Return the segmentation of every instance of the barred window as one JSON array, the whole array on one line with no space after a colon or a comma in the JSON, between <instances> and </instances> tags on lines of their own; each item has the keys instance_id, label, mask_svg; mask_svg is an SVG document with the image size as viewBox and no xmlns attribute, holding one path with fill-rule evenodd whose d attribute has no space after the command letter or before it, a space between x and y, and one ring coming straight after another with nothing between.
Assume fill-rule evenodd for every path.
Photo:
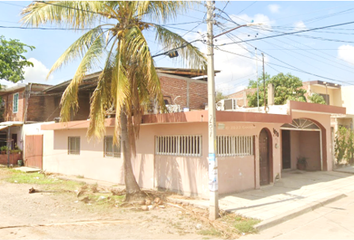
<instances>
[{"instance_id":1,"label":"barred window","mask_svg":"<svg viewBox=\"0 0 354 240\"><path fill-rule=\"evenodd\" d=\"M13 113L17 113L18 111L18 105L19 93L17 93L13 95Z\"/></svg>"},{"instance_id":2,"label":"barred window","mask_svg":"<svg viewBox=\"0 0 354 240\"><path fill-rule=\"evenodd\" d=\"M184 135L182 136L157 136L156 139L156 154L159 155L172 155L193 156L201 156L202 150L202 136L200 135Z\"/></svg>"},{"instance_id":3,"label":"barred window","mask_svg":"<svg viewBox=\"0 0 354 240\"><path fill-rule=\"evenodd\" d=\"M71 155L79 155L80 153L80 137L68 137L68 154Z\"/></svg>"},{"instance_id":4,"label":"barred window","mask_svg":"<svg viewBox=\"0 0 354 240\"><path fill-rule=\"evenodd\" d=\"M218 136L216 137L217 143L217 155L220 156L245 156L252 155L254 154L253 149L253 136Z\"/></svg>"},{"instance_id":5,"label":"barred window","mask_svg":"<svg viewBox=\"0 0 354 240\"><path fill-rule=\"evenodd\" d=\"M120 157L121 155L121 145L119 142L119 146L113 144L113 136L105 136L104 139L104 156L107 157Z\"/></svg>"}]
</instances>

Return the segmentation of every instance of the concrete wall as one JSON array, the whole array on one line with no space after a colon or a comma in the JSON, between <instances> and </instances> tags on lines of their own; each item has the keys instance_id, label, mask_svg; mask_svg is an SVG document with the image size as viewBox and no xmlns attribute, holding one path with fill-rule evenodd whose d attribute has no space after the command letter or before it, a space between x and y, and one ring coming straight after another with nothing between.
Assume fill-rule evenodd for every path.
<instances>
[{"instance_id":1,"label":"concrete wall","mask_svg":"<svg viewBox=\"0 0 354 240\"><path fill-rule=\"evenodd\" d=\"M254 150L255 156L239 157L219 157L219 194L242 191L249 189L258 188L260 187L260 174L259 151L259 134L263 128L267 128L271 134L271 140L273 158L270 160L272 164L271 171L271 177L270 182L273 183L277 175L281 176L281 152L280 129L280 124L254 123L218 123L217 135L236 136L255 136L255 141ZM231 178L234 181L230 181Z\"/></svg>"},{"instance_id":2,"label":"concrete wall","mask_svg":"<svg viewBox=\"0 0 354 240\"><path fill-rule=\"evenodd\" d=\"M353 95L354 90L354 86L342 86L341 89L342 102L341 106L346 107L347 114L354 114L354 93Z\"/></svg>"},{"instance_id":3,"label":"concrete wall","mask_svg":"<svg viewBox=\"0 0 354 240\"><path fill-rule=\"evenodd\" d=\"M44 134L43 169L49 172L55 172L70 175L81 175L87 178L96 179L117 183L121 183L124 181L123 177L122 158L104 157L103 154L103 141L99 142L88 142L86 138L86 129L78 129L76 130L46 131ZM70 136L80 137L80 155L68 155L68 137ZM112 135L112 129L107 129L107 135Z\"/></svg>"}]
</instances>

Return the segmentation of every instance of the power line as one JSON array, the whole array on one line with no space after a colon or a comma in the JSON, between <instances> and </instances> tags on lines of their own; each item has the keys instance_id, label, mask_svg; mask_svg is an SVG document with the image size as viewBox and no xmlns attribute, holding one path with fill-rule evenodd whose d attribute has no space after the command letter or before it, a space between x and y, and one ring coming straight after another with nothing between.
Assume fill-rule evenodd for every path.
<instances>
[{"instance_id":1,"label":"power line","mask_svg":"<svg viewBox=\"0 0 354 240\"><path fill-rule=\"evenodd\" d=\"M256 1L252 3L248 6L242 10L238 13L235 15L238 15L253 5L258 1ZM223 8L222 12L224 10Z\"/></svg>"},{"instance_id":2,"label":"power line","mask_svg":"<svg viewBox=\"0 0 354 240\"><path fill-rule=\"evenodd\" d=\"M329 28L333 27L346 25L353 24L354 22L354 21L350 21L352 22L349 22L337 24L326 26L309 29L292 32L284 33L281 34L268 36L254 39L245 40L238 42L226 43L219 46L234 44L238 44L238 43L254 41L271 38L283 36L296 34L300 33L313 31L321 29ZM340 41L343 42L354 43L353 41Z\"/></svg>"},{"instance_id":3,"label":"power line","mask_svg":"<svg viewBox=\"0 0 354 240\"><path fill-rule=\"evenodd\" d=\"M73 28L54 28L38 27L29 27L13 26L0 26L0 28L16 29L31 30L74 30L78 31L78 30L82 31L87 30L91 30L95 28L85 28L81 29ZM106 30L110 28L102 28Z\"/></svg>"},{"instance_id":4,"label":"power line","mask_svg":"<svg viewBox=\"0 0 354 240\"><path fill-rule=\"evenodd\" d=\"M273 58L278 61L282 63L291 67L292 68L282 66L277 64L272 63L268 63L270 64L286 68L297 71L311 75L325 79L329 80L343 83L347 84L348 82L336 79L326 77L316 74L305 71L298 68L279 59L271 55L266 53L267 52L262 51L263 53L272 58ZM225 50L218 48L217 48L218 50L232 54L254 60L254 58L240 54Z\"/></svg>"}]
</instances>

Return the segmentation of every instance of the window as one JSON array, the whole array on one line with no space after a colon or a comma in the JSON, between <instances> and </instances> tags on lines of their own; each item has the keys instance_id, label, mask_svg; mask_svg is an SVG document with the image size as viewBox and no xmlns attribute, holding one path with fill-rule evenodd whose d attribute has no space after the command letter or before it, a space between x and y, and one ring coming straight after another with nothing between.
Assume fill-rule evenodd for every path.
<instances>
[{"instance_id":1,"label":"window","mask_svg":"<svg viewBox=\"0 0 354 240\"><path fill-rule=\"evenodd\" d=\"M13 95L13 113L17 113L18 111L18 105L19 93L17 93Z\"/></svg>"},{"instance_id":2,"label":"window","mask_svg":"<svg viewBox=\"0 0 354 240\"><path fill-rule=\"evenodd\" d=\"M193 156L201 156L202 148L202 136L200 135L187 135L185 136L157 136L156 139L156 154L159 155L172 155Z\"/></svg>"},{"instance_id":3,"label":"window","mask_svg":"<svg viewBox=\"0 0 354 240\"><path fill-rule=\"evenodd\" d=\"M71 155L79 155L80 153L80 137L68 137L68 154Z\"/></svg>"},{"instance_id":4,"label":"window","mask_svg":"<svg viewBox=\"0 0 354 240\"><path fill-rule=\"evenodd\" d=\"M218 136L216 137L217 143L217 156L244 156L253 155L253 136Z\"/></svg>"},{"instance_id":5,"label":"window","mask_svg":"<svg viewBox=\"0 0 354 240\"><path fill-rule=\"evenodd\" d=\"M105 136L104 139L104 156L107 157L120 157L121 155L121 145L119 142L119 146L113 144L113 136Z\"/></svg>"}]
</instances>

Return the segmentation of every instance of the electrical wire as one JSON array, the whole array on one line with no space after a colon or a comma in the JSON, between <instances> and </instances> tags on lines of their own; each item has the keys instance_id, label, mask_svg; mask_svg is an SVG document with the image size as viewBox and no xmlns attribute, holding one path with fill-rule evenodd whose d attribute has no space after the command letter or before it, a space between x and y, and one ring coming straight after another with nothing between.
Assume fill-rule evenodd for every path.
<instances>
[{"instance_id":1,"label":"electrical wire","mask_svg":"<svg viewBox=\"0 0 354 240\"><path fill-rule=\"evenodd\" d=\"M258 41L259 40L272 38L289 35L292 35L305 32L315 31L321 29L329 28L339 26L354 24L354 21L350 21L352 22L348 22L337 24L320 27L309 29L292 32L283 33L281 34L268 36L254 39L245 40L237 42L227 43L225 43L219 46L229 45L232 44L236 44L244 42ZM354 41L339 41L338 39L338 42L354 43Z\"/></svg>"},{"instance_id":2,"label":"electrical wire","mask_svg":"<svg viewBox=\"0 0 354 240\"><path fill-rule=\"evenodd\" d=\"M252 3L248 6L236 14L237 15L241 14L242 12L254 5L257 1L256 1ZM224 10L223 8L222 11Z\"/></svg>"}]
</instances>

